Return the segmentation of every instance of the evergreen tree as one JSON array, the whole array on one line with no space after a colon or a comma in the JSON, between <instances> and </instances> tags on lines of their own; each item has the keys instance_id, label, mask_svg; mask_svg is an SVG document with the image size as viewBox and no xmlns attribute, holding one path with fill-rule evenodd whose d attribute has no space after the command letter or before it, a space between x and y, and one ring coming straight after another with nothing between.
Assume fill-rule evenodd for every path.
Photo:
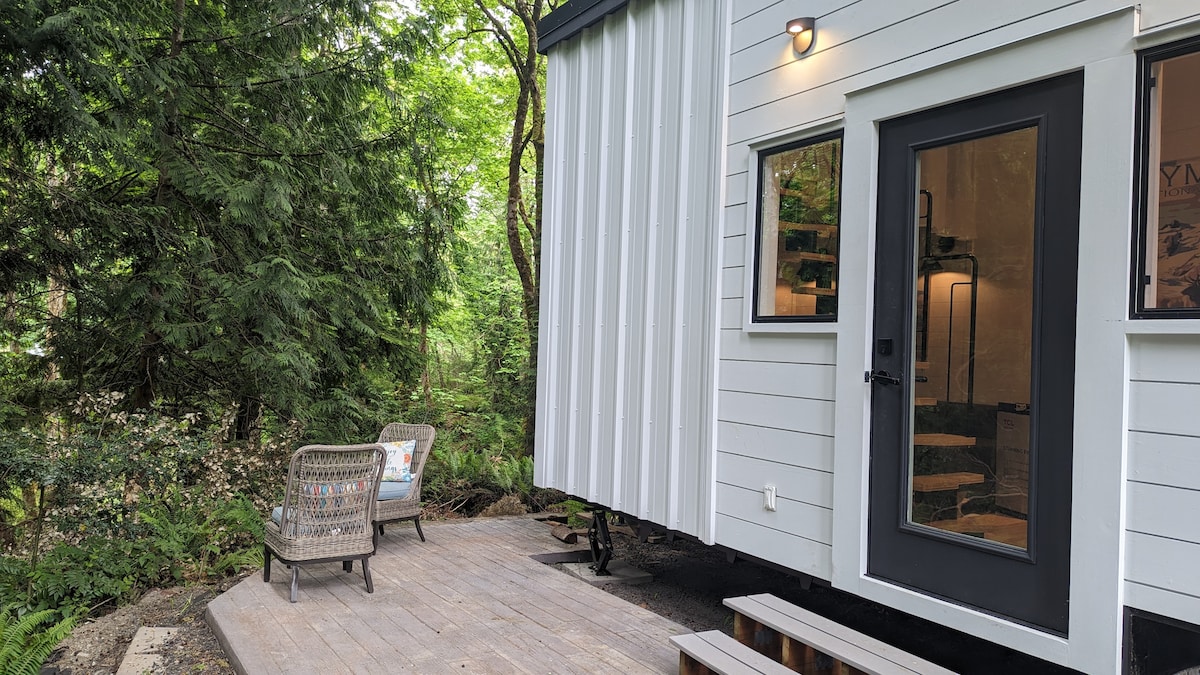
<instances>
[{"instance_id":1,"label":"evergreen tree","mask_svg":"<svg viewBox=\"0 0 1200 675\"><path fill-rule=\"evenodd\" d=\"M283 420L300 418L318 427L323 438L358 438L377 422L371 411L394 390L413 381L421 366L416 335L434 313L445 277L442 260L461 202L436 150L455 132L443 123L438 95L406 86L436 27L428 16L396 18L391 4L345 0L168 1L147 3L111 0L82 3L36 0L3 10L8 41L28 46L8 63L0 114L18 110L28 121L5 124L5 173L26 176L21 192L6 187L0 213L6 229L3 288L18 306L48 323L49 351L68 387L125 391L136 408L163 401L187 410L235 402L239 437L252 438L264 410ZM56 279L67 288L68 306L60 315L40 310L33 288L50 289Z\"/></svg>"}]
</instances>

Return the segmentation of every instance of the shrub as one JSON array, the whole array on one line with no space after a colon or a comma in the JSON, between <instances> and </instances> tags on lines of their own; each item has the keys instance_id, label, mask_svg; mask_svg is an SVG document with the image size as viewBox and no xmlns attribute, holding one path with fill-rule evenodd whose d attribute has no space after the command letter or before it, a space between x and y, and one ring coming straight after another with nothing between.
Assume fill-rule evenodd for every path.
<instances>
[{"instance_id":1,"label":"shrub","mask_svg":"<svg viewBox=\"0 0 1200 675\"><path fill-rule=\"evenodd\" d=\"M478 452L434 447L423 481L422 494L427 504L472 516L507 495L512 495L526 503L535 491L533 484L533 460L529 457L488 456Z\"/></svg>"},{"instance_id":2,"label":"shrub","mask_svg":"<svg viewBox=\"0 0 1200 675\"><path fill-rule=\"evenodd\" d=\"M22 537L13 537L10 556L0 557L0 604L14 604L26 610L55 609L61 617L106 604L131 600L148 588L228 574L261 563L262 516L283 489L282 477L299 429L259 445L227 443L231 414L204 426L196 414L174 418L157 411L129 413L115 411L116 396L81 397L74 424L43 433L27 429L0 433L0 458L9 469L0 475L12 491L6 512L21 525Z\"/></svg>"},{"instance_id":3,"label":"shrub","mask_svg":"<svg viewBox=\"0 0 1200 675\"><path fill-rule=\"evenodd\" d=\"M47 610L19 615L9 607L0 613L0 675L37 675L45 661L56 645L68 635L75 625L76 618L72 616L56 620L55 612Z\"/></svg>"},{"instance_id":4,"label":"shrub","mask_svg":"<svg viewBox=\"0 0 1200 675\"><path fill-rule=\"evenodd\" d=\"M145 500L131 529L132 539L93 534L73 543L60 541L33 563L14 557L0 558L0 596L31 610L53 609L64 615L77 611L89 611L107 603L130 601L143 591L158 586L205 580L213 576L223 576L261 564L262 517L247 497L238 496L231 500L199 499L176 488L156 499Z\"/></svg>"}]
</instances>

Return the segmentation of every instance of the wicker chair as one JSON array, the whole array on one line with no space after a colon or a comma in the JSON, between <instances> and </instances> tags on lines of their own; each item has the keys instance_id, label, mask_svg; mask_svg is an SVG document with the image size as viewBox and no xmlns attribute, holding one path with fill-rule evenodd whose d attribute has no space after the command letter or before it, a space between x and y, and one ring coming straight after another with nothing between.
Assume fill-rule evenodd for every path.
<instances>
[{"instance_id":1,"label":"wicker chair","mask_svg":"<svg viewBox=\"0 0 1200 675\"><path fill-rule=\"evenodd\" d=\"M382 536L384 532L384 524L408 520L414 521L415 527L421 541L426 541L420 526L421 504L420 492L423 469L435 437L435 431L433 426L396 423L390 423L384 427L379 436L377 443L401 442L409 440L416 440L416 446L413 452L410 470L412 477L411 485L406 495L401 498L382 499L376 503L375 522L378 534Z\"/></svg>"},{"instance_id":2,"label":"wicker chair","mask_svg":"<svg viewBox=\"0 0 1200 675\"><path fill-rule=\"evenodd\" d=\"M345 572L352 571L353 560L360 559L368 593L374 592L367 559L376 551L375 533L372 524L386 453L378 444L341 446L309 445L296 451L291 460L283 506L276 508L265 524L263 581L270 582L271 554L290 567L292 573L290 601L297 602L300 564L342 561Z\"/></svg>"}]
</instances>

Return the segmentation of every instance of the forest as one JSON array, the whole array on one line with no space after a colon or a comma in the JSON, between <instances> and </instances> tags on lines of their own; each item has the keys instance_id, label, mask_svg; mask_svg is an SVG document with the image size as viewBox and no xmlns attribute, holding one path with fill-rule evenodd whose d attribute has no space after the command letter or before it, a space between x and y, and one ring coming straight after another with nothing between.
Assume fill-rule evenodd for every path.
<instances>
[{"instance_id":1,"label":"forest","mask_svg":"<svg viewBox=\"0 0 1200 675\"><path fill-rule=\"evenodd\" d=\"M545 0L22 0L0 4L0 294L0 673L34 673L76 622L131 601L147 589L210 580L261 566L262 518L280 498L291 453L304 443L371 443L387 422L429 423L439 430L422 489L427 517L472 516L502 500L514 509L541 509L564 497L532 486L545 60L536 53L536 22L557 3Z\"/></svg>"}]
</instances>

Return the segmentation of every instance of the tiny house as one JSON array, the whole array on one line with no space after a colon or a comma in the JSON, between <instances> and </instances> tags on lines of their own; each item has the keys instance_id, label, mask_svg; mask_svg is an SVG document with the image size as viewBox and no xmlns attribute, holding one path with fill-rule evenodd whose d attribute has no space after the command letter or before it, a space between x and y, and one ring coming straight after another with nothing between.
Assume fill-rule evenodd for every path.
<instances>
[{"instance_id":1,"label":"tiny house","mask_svg":"<svg viewBox=\"0 0 1200 675\"><path fill-rule=\"evenodd\" d=\"M539 45L549 56L536 482L649 523L820 579L846 592L1086 673L1120 673L1138 651L1200 641L1200 185L1200 5L1193 0L701 0L571 0L542 20Z\"/></svg>"}]
</instances>

